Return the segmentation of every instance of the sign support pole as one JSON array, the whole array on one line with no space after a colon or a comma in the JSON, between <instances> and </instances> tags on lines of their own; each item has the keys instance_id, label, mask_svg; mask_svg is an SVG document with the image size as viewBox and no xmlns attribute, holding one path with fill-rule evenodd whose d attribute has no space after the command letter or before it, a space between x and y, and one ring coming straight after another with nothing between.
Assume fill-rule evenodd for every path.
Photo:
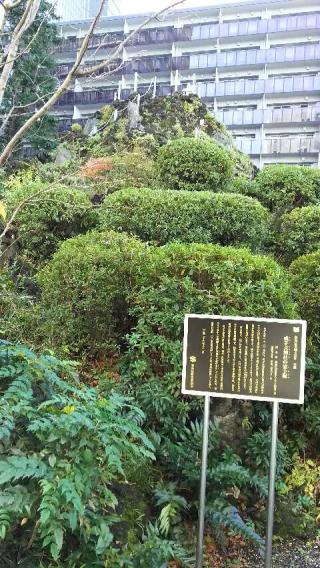
<instances>
[{"instance_id":1,"label":"sign support pole","mask_svg":"<svg viewBox=\"0 0 320 568\"><path fill-rule=\"evenodd\" d=\"M276 465L277 442L278 434L279 401L273 402L272 425L272 433L271 448L270 465L269 488L268 509L267 534L266 544L265 568L272 568L272 543L274 519L275 493Z\"/></svg>"},{"instance_id":2,"label":"sign support pole","mask_svg":"<svg viewBox=\"0 0 320 568\"><path fill-rule=\"evenodd\" d=\"M200 498L199 509L199 523L197 547L196 562L196 568L203 568L203 547L204 533L205 511L206 489L207 467L209 422L210 414L210 396L206 394L204 408L203 431L202 445L201 466Z\"/></svg>"}]
</instances>

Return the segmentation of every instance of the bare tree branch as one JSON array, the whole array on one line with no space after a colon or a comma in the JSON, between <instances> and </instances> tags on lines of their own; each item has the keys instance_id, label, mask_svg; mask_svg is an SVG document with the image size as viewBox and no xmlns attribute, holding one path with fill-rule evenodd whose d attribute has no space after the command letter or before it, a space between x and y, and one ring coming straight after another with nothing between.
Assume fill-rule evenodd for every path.
<instances>
[{"instance_id":1,"label":"bare tree branch","mask_svg":"<svg viewBox=\"0 0 320 568\"><path fill-rule=\"evenodd\" d=\"M3 32L3 30L8 17L9 12L13 9L17 7L22 1L23 0L17 0L14 2L10 2L5 0L5 1L1 3L0 14L0 36Z\"/></svg>"},{"instance_id":2,"label":"bare tree branch","mask_svg":"<svg viewBox=\"0 0 320 568\"><path fill-rule=\"evenodd\" d=\"M17 55L20 41L23 35L33 23L40 7L41 0L28 0L26 7L21 18L13 32L7 51L6 62L2 70L0 78L0 107L2 104L5 90L13 67L14 61Z\"/></svg>"},{"instance_id":3,"label":"bare tree branch","mask_svg":"<svg viewBox=\"0 0 320 568\"><path fill-rule=\"evenodd\" d=\"M102 13L106 0L101 0L100 7L96 16L93 20L87 33L84 38L76 58L75 62L65 78L56 91L41 108L30 117L15 134L5 147L0 157L0 167L4 165L18 142L22 139L26 132L32 127L35 122L50 110L68 88L76 77L86 77L95 73L100 70L105 68L116 60L130 40L145 26L155 19L163 15L169 10L185 2L185 0L176 0L168 6L149 17L126 37L113 52L109 55L99 64L89 67L83 71L79 69L86 52L91 38ZM111 74L116 71L111 70L106 73Z\"/></svg>"},{"instance_id":4,"label":"bare tree branch","mask_svg":"<svg viewBox=\"0 0 320 568\"><path fill-rule=\"evenodd\" d=\"M2 68L9 64L13 63L17 60L22 56L29 52L32 45L34 43L38 36L46 20L46 14L41 21L36 32L33 36L28 44L25 48L25 49L18 53L17 54L15 58L11 59L7 58L5 62L4 63L0 63L0 68ZM54 10L54 5L52 5L48 13L48 15L52 14Z\"/></svg>"},{"instance_id":5,"label":"bare tree branch","mask_svg":"<svg viewBox=\"0 0 320 568\"><path fill-rule=\"evenodd\" d=\"M77 77L81 77L95 73L107 65L119 56L122 55L122 51L124 47L128 44L133 37L137 34L146 26L155 19L166 13L171 9L185 2L185 0L177 0L170 5L149 17L141 24L129 34L105 60L98 64L87 70L77 69L75 76Z\"/></svg>"}]
</instances>

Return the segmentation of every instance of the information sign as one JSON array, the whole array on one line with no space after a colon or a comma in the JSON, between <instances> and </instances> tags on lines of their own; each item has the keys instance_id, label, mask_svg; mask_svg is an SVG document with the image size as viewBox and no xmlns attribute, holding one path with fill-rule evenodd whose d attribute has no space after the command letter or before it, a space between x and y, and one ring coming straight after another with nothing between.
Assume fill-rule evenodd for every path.
<instances>
[{"instance_id":1,"label":"information sign","mask_svg":"<svg viewBox=\"0 0 320 568\"><path fill-rule=\"evenodd\" d=\"M306 327L306 321L242 317L199 315L188 314L185 319L185 324L182 392L186 394L282 402L303 404L304 386Z\"/></svg>"}]
</instances>

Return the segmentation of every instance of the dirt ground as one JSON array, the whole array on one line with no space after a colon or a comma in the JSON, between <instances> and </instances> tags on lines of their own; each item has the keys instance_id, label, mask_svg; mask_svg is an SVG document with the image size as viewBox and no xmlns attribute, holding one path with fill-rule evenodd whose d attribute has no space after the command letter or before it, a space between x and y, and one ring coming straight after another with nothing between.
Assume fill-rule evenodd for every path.
<instances>
[{"instance_id":1,"label":"dirt ground","mask_svg":"<svg viewBox=\"0 0 320 568\"><path fill-rule=\"evenodd\" d=\"M273 568L320 568L320 541L318 544L310 545L296 541L293 541L274 545L273 554ZM261 559L255 550L250 550L245 555L247 564L243 564L248 568L263 568L264 566L263 560Z\"/></svg>"}]
</instances>

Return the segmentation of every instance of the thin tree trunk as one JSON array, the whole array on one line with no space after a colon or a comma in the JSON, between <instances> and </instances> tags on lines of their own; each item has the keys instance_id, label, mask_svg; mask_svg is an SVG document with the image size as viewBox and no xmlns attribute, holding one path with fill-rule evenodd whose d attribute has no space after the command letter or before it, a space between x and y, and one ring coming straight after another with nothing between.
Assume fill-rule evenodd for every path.
<instances>
[{"instance_id":1,"label":"thin tree trunk","mask_svg":"<svg viewBox=\"0 0 320 568\"><path fill-rule=\"evenodd\" d=\"M4 94L15 60L17 56L20 42L23 35L33 23L39 10L41 0L28 0L26 7L22 16L14 31L8 48L7 53L0 77L0 107L2 105Z\"/></svg>"}]
</instances>

